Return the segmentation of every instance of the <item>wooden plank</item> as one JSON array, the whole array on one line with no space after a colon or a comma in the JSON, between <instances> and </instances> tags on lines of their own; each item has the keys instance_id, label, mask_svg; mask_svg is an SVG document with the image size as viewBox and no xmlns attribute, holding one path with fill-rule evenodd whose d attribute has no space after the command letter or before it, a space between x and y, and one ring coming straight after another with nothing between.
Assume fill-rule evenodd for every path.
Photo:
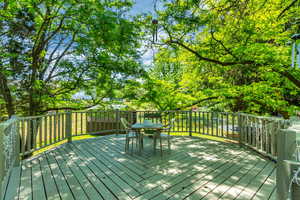
<instances>
[{"instance_id":1,"label":"wooden plank","mask_svg":"<svg viewBox=\"0 0 300 200\"><path fill-rule=\"evenodd\" d=\"M262 160L256 160L255 157L253 158L248 160L249 164L248 165L244 165L241 169L237 171L231 176L227 179L221 184L214 188L214 189L204 196L203 195L203 199L208 199L206 200L215 199L219 199L226 191L235 186L240 178L241 177L245 176L253 170L260 162L265 162Z\"/></svg>"},{"instance_id":2,"label":"wooden plank","mask_svg":"<svg viewBox=\"0 0 300 200\"><path fill-rule=\"evenodd\" d=\"M66 154L61 154L60 150L56 150L58 151L52 152L51 151L50 155L56 162L63 176L67 183L68 187L71 191L75 199L81 198L86 199L89 197L92 198L102 199L101 195L100 195L94 187L85 176L85 174L80 170L78 168L72 161L64 156Z\"/></svg>"},{"instance_id":3,"label":"wooden plank","mask_svg":"<svg viewBox=\"0 0 300 200\"><path fill-rule=\"evenodd\" d=\"M159 173L156 179L148 179L146 183L150 184L145 186L151 190L139 197L138 199L155 199L155 198L159 199L162 197L167 197L174 193L177 189L181 189L184 187L181 182L189 182L195 176L197 176L200 171L205 170L212 167L216 164L215 160L214 153L206 154L205 159L201 159L199 152L194 152L192 156L195 158L193 162L189 163L183 162L185 164L177 163L177 166L172 167L167 171L163 173ZM224 155L224 162L226 157L231 155ZM156 182L156 187L151 186ZM165 190L168 190L167 194L166 194ZM181 170L180 167L184 167Z\"/></svg>"},{"instance_id":4,"label":"wooden plank","mask_svg":"<svg viewBox=\"0 0 300 200\"><path fill-rule=\"evenodd\" d=\"M74 174L72 170L73 168L73 162L70 160L64 160L65 158L64 154L60 154L59 148L52 152L48 152L51 154L58 164L63 175L68 184L68 186L72 192L74 197L79 199L83 199L84 200L89 199L88 196L87 192L89 192L89 194L94 194L92 190L92 187L84 187L86 182L86 180L81 176L82 174L78 171L77 170Z\"/></svg>"},{"instance_id":5,"label":"wooden plank","mask_svg":"<svg viewBox=\"0 0 300 200\"><path fill-rule=\"evenodd\" d=\"M271 198L273 192L276 188L276 170L273 170L272 174L271 174L261 186L257 192L255 194L252 199L255 200L257 200Z\"/></svg>"},{"instance_id":6,"label":"wooden plank","mask_svg":"<svg viewBox=\"0 0 300 200\"><path fill-rule=\"evenodd\" d=\"M102 151L99 153L106 153L108 150L109 152L109 154L114 161L119 162L127 168L135 173L140 176L144 174L145 172L145 168L139 168L141 167L134 162L129 159L124 159L124 156L118 152L116 151L110 151L111 150L110 146L100 145L102 146L101 150L97 144L93 143L85 143L91 146L90 147L94 148L92 149L98 150L98 149Z\"/></svg>"},{"instance_id":7,"label":"wooden plank","mask_svg":"<svg viewBox=\"0 0 300 200\"><path fill-rule=\"evenodd\" d=\"M139 188L138 182L137 182L129 176L126 172L127 171L123 171L123 169L120 169L118 168L110 162L109 163L109 158L105 157L102 155L93 151L94 152L97 154L101 155L102 156L98 156L97 159L98 160L104 165L111 170L115 174L123 180L123 182L127 182L126 183L131 186L129 187L135 188L138 192L138 189L145 189L143 188ZM80 145L76 145L76 148L80 148L79 149L83 148L82 150L86 149ZM99 164L98 162L97 165ZM90 151L89 153L91 153Z\"/></svg>"},{"instance_id":8,"label":"wooden plank","mask_svg":"<svg viewBox=\"0 0 300 200\"><path fill-rule=\"evenodd\" d=\"M265 166L271 166L270 162L266 161L249 151L239 147L234 144L229 144L207 140L184 137L175 137L173 141L174 150L166 156L161 157L150 154L145 154L141 156L126 154L123 147L124 143L124 136L108 136L82 141L75 141L70 145L66 145L46 153L42 157L47 163L36 164L34 160L30 161L26 176L30 175L31 179L27 180L21 177L20 198L30 199L34 197L42 199L43 193L36 194L43 189L43 184L34 184L45 180L45 191L49 185L57 189L58 199L68 199L67 193L71 199L115 199L173 199L215 199L219 198L224 199L261 199L265 195L267 200L274 195L274 174ZM55 192L48 192L49 197L54 199ZM139 177L138 181L132 176ZM39 175L39 166L42 175ZM25 185L30 188L21 188ZM48 175L44 172L48 170ZM27 195L28 191L32 195Z\"/></svg>"},{"instance_id":9,"label":"wooden plank","mask_svg":"<svg viewBox=\"0 0 300 200\"><path fill-rule=\"evenodd\" d=\"M241 158L240 163L239 161L237 165L236 163L231 163L232 165L227 167L224 169L220 169L212 174L212 176L206 177L203 178L199 183L195 183L192 187L196 187L197 188L193 193L189 195L186 199L190 200L194 200L205 199L209 200L206 195L210 192L212 191L236 173L236 172L241 170L245 165L247 166L251 165L251 161ZM200 183L199 187L195 185L199 184Z\"/></svg>"},{"instance_id":10,"label":"wooden plank","mask_svg":"<svg viewBox=\"0 0 300 200\"><path fill-rule=\"evenodd\" d=\"M264 168L268 165L268 162L262 162L257 165L256 168L252 169L251 172L246 175L241 177L236 184L224 193L220 198L222 199L231 200L236 198L251 181L256 175L258 173Z\"/></svg>"},{"instance_id":11,"label":"wooden plank","mask_svg":"<svg viewBox=\"0 0 300 200\"><path fill-rule=\"evenodd\" d=\"M159 159L156 159L154 162L153 160L149 160L149 156L148 159L142 161L144 162L143 165L144 167L145 165L149 168L150 167L160 167L162 168L167 167L169 166L164 166L165 161L159 156ZM184 159L187 157L177 152L175 153L167 156L169 160L175 159L174 160L180 159L182 156L182 159ZM187 145L195 143L196 144L198 140L191 140L191 142L189 143L186 142L183 144ZM115 141L111 141L111 145L113 142ZM124 154L127 155L128 157L128 154ZM151 171L154 172L155 174L155 171ZM132 155L129 156L132 157ZM151 155L152 157L154 156L152 155ZM165 164L168 165L168 163ZM145 179L144 175L143 176ZM123 138L122 140L124 140ZM182 150L181 152L183 152Z\"/></svg>"},{"instance_id":12,"label":"wooden plank","mask_svg":"<svg viewBox=\"0 0 300 200\"><path fill-rule=\"evenodd\" d=\"M137 174L128 168L118 161L113 160L112 158L103 151L99 150L101 149L96 149L94 148L93 150L101 154L101 160L106 162L108 165L108 163L114 168L116 172L124 173L127 174L127 178L130 180L135 181L133 182L138 182L142 180L142 177ZM80 148L85 145L81 143L81 144L76 145L76 147Z\"/></svg>"},{"instance_id":13,"label":"wooden plank","mask_svg":"<svg viewBox=\"0 0 300 200\"><path fill-rule=\"evenodd\" d=\"M54 179L57 186L57 188L61 198L64 200L73 200L75 199L69 187L68 183L65 179L65 177L60 167L54 158L52 154L48 153L47 152L46 157L47 161Z\"/></svg>"},{"instance_id":14,"label":"wooden plank","mask_svg":"<svg viewBox=\"0 0 300 200\"><path fill-rule=\"evenodd\" d=\"M32 183L33 199L40 200L46 199L46 197L44 185L44 181L42 175L40 164L38 159L35 159L31 161L32 167Z\"/></svg>"},{"instance_id":15,"label":"wooden plank","mask_svg":"<svg viewBox=\"0 0 300 200\"><path fill-rule=\"evenodd\" d=\"M93 179L93 183L98 182L99 186L97 187L104 199L131 199L119 186L112 181L109 176L108 176L96 165L92 159L88 160L86 159L87 155L82 152L83 151L78 150L75 146L71 145L72 147L72 152L73 152L79 157L75 157L75 162L77 162L86 174L92 171L90 179L91 178Z\"/></svg>"},{"instance_id":16,"label":"wooden plank","mask_svg":"<svg viewBox=\"0 0 300 200\"><path fill-rule=\"evenodd\" d=\"M21 166L18 166L13 168L11 174L8 184L5 194L4 200L17 200L19 195L20 180L21 174Z\"/></svg>"},{"instance_id":17,"label":"wooden plank","mask_svg":"<svg viewBox=\"0 0 300 200\"><path fill-rule=\"evenodd\" d=\"M21 175L20 186L19 195L19 199L22 200L32 199L32 195L31 180L31 168L30 163L23 163L21 167L22 170Z\"/></svg>"},{"instance_id":18,"label":"wooden plank","mask_svg":"<svg viewBox=\"0 0 300 200\"><path fill-rule=\"evenodd\" d=\"M131 159L138 163L143 165L143 163L145 167L147 165L145 164L148 160L143 156L134 154L130 155L124 151L124 145L125 145L124 141L124 137L121 137L121 136L117 139L113 140L106 137L98 141L95 142L97 143L101 143L98 145L108 145L107 143L109 143L110 148L115 151L117 151L121 154L126 157L131 157ZM122 140L123 141L118 141L118 140ZM104 141L105 143L103 143ZM103 142L102 141L103 139Z\"/></svg>"},{"instance_id":19,"label":"wooden plank","mask_svg":"<svg viewBox=\"0 0 300 200\"><path fill-rule=\"evenodd\" d=\"M232 164L231 161L230 163L227 156L225 156L222 158L217 162L213 159L199 165L198 168L199 168L198 173L184 180L178 184L174 185L170 188L154 198L151 199L156 200L167 197L171 199L182 199L190 194L194 191L206 181L213 177L213 174L217 171L222 171L233 165ZM238 156L234 156L232 160L236 160L236 159L240 160L242 159ZM246 154L242 152L242 156Z\"/></svg>"},{"instance_id":20,"label":"wooden plank","mask_svg":"<svg viewBox=\"0 0 300 200\"><path fill-rule=\"evenodd\" d=\"M43 154L43 156L39 156L38 158L41 166L42 174L44 181L44 186L47 198L48 199L50 200L61 199L58 192L57 188L56 183L53 177L50 169L47 162L46 157L45 158Z\"/></svg>"},{"instance_id":21,"label":"wooden plank","mask_svg":"<svg viewBox=\"0 0 300 200\"><path fill-rule=\"evenodd\" d=\"M198 151L194 152L185 152L185 150L183 150L182 157L176 157L170 158L166 161L158 166L154 166L154 168L150 168L147 172L143 177L148 178L152 178L156 176L156 177L160 178L159 176L161 173L158 174L157 171L180 170L184 170L180 173L182 173L188 169L185 168L191 165L192 166L195 160L199 163L199 159L203 158L207 159L206 156L208 157L217 153L221 152L221 150L220 149L212 151L210 150L198 148ZM178 166L178 162L174 162L174 160L177 160L181 162L180 166ZM204 153L202 152L206 150L206 152ZM150 177L149 175L150 173Z\"/></svg>"},{"instance_id":22,"label":"wooden plank","mask_svg":"<svg viewBox=\"0 0 300 200\"><path fill-rule=\"evenodd\" d=\"M246 200L251 199L259 189L261 185L265 182L273 171L275 171L274 169L275 165L271 163L268 165L255 176L251 181L244 189L239 195L237 198L243 200L243 199Z\"/></svg>"},{"instance_id":23,"label":"wooden plank","mask_svg":"<svg viewBox=\"0 0 300 200\"><path fill-rule=\"evenodd\" d=\"M129 181L125 175L125 177L121 175L115 171L109 166L107 166L105 162L101 161L103 160L98 158L97 154L96 156L90 152L80 148L77 147L75 148L79 150L76 150L76 152L82 151L80 152L86 156L84 157L96 157L97 159L94 159L93 162L103 173L117 185L121 188L123 189L123 191L133 197L139 194L137 191L136 186L138 186L134 182L132 186L128 181Z\"/></svg>"},{"instance_id":24,"label":"wooden plank","mask_svg":"<svg viewBox=\"0 0 300 200\"><path fill-rule=\"evenodd\" d=\"M275 187L274 190L273 190L271 195L269 199L270 200L278 200L277 196L277 192Z\"/></svg>"}]
</instances>

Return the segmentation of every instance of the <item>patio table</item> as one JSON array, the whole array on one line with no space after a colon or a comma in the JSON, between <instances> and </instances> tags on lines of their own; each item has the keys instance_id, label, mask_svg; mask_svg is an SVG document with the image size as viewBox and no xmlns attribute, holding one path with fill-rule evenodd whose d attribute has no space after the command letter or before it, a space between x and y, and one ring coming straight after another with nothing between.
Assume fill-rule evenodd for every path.
<instances>
[{"instance_id":1,"label":"patio table","mask_svg":"<svg viewBox=\"0 0 300 200\"><path fill-rule=\"evenodd\" d=\"M151 130L155 130L157 134L160 134L160 130L163 129L163 124L159 123L154 123L150 121L146 120L142 123L136 123L131 126L131 128L136 129L138 134L139 146L139 151L140 153L143 147L142 142L143 144L143 137L144 135L142 131L141 132L142 128L144 130L146 129ZM155 142L154 145L155 146L156 146Z\"/></svg>"}]
</instances>

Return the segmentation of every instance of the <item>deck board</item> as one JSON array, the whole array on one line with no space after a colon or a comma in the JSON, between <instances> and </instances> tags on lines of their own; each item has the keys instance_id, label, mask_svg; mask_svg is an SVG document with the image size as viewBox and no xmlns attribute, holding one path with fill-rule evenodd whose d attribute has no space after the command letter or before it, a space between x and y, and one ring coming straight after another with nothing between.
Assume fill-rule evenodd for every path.
<instances>
[{"instance_id":1,"label":"deck board","mask_svg":"<svg viewBox=\"0 0 300 200\"><path fill-rule=\"evenodd\" d=\"M82 174L80 170L75 170L75 164L59 151L59 147L57 150L49 152L49 154L53 156L53 157L59 165L59 169L60 168L65 180L66 180L67 184L75 198L88 199L88 197L87 192L92 194L94 193L90 191L94 188L90 187L86 187L86 189L84 186L86 182L86 178L81 176L81 174Z\"/></svg>"},{"instance_id":2,"label":"deck board","mask_svg":"<svg viewBox=\"0 0 300 200\"><path fill-rule=\"evenodd\" d=\"M13 172L9 180L10 180L9 187L6 188L5 196L4 200L17 200L19 195L17 194L19 194L21 170L21 166L18 166L13 168Z\"/></svg>"},{"instance_id":3,"label":"deck board","mask_svg":"<svg viewBox=\"0 0 300 200\"><path fill-rule=\"evenodd\" d=\"M120 188L126 193L130 195L128 196L134 196L138 195L138 193L135 189L135 188L130 186L126 180L126 176L123 180L123 177L121 176L116 172L108 166L104 163L106 162L101 162L102 159L96 159L92 162L101 170L101 174L105 175L107 177L116 185ZM86 150L82 155L84 155L87 157L96 157L95 155L89 152L89 150Z\"/></svg>"},{"instance_id":4,"label":"deck board","mask_svg":"<svg viewBox=\"0 0 300 200\"><path fill-rule=\"evenodd\" d=\"M135 147L132 152L124 153L125 138L120 135L114 135L94 138L65 144L43 153L33 158L22 161L22 165L14 170L8 184L5 199L30 199L34 200L53 199L73 200L82 199L99 199L142 200L151 199L156 200L177 199L204 200L215 199L227 199L234 200L253 199L257 200L274 199L276 194L275 183L276 168L274 163L261 157L253 151L240 147L235 144L225 143L191 137L172 137L172 151L165 150L161 158L159 151L154 155L151 139L146 138L144 151L140 156Z\"/></svg>"}]
</instances>

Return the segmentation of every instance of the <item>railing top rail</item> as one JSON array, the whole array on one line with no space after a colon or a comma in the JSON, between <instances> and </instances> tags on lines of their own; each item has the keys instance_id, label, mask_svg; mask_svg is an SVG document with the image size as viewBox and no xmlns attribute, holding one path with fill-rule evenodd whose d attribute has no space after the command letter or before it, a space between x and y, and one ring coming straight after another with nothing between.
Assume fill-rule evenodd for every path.
<instances>
[{"instance_id":1,"label":"railing top rail","mask_svg":"<svg viewBox=\"0 0 300 200\"><path fill-rule=\"evenodd\" d=\"M53 116L60 115L68 113L69 112L59 112L55 113L50 113L43 115L32 116L24 117L19 117L19 120L25 120L36 119L44 117Z\"/></svg>"},{"instance_id":2,"label":"railing top rail","mask_svg":"<svg viewBox=\"0 0 300 200\"><path fill-rule=\"evenodd\" d=\"M151 112L168 113L187 112L191 112L191 110L169 110L165 111L151 110L125 110L127 111L119 110L89 110L85 111L71 111L69 112L76 113L86 113L105 112L112 112L116 111L125 112ZM276 117L260 116L255 115L251 114L236 112L238 113L230 112L224 112L206 111L193 111L195 112L214 113L227 114L234 115L238 115L256 118L259 119L273 120L284 121L291 121L280 117ZM20 121L21 120L35 119L43 117L59 115L69 113L67 112L56 112L54 113L49 113L42 115L33 116L23 117L19 117Z\"/></svg>"},{"instance_id":3,"label":"railing top rail","mask_svg":"<svg viewBox=\"0 0 300 200\"><path fill-rule=\"evenodd\" d=\"M241 116L251 117L255 118L260 119L263 119L275 121L290 121L289 119L285 119L281 117L276 117L262 116L258 116L250 114L244 113L237 113Z\"/></svg>"},{"instance_id":4,"label":"railing top rail","mask_svg":"<svg viewBox=\"0 0 300 200\"><path fill-rule=\"evenodd\" d=\"M13 116L13 117L5 121L0 123L0 128L3 129L7 128L8 127L12 124L16 122L16 120L17 122L19 118L18 118L15 116Z\"/></svg>"}]
</instances>

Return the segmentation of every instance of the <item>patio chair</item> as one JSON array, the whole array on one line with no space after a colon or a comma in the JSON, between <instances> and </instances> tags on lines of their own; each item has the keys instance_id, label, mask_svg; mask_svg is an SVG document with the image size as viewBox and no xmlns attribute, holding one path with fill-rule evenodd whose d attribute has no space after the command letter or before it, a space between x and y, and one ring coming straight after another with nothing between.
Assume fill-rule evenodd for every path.
<instances>
[{"instance_id":1,"label":"patio chair","mask_svg":"<svg viewBox=\"0 0 300 200\"><path fill-rule=\"evenodd\" d=\"M125 118L121 118L121 122L125 129L126 133L125 148L125 152L127 152L129 148L130 142L131 139L132 143L132 151L133 149L133 140L137 140L135 141L136 143L136 148L138 144L138 133L134 130L132 129L130 124Z\"/></svg>"},{"instance_id":2,"label":"patio chair","mask_svg":"<svg viewBox=\"0 0 300 200\"><path fill-rule=\"evenodd\" d=\"M164 126L161 130L151 133L153 134L148 134L153 136L153 144L154 152L156 152L156 147L157 141L159 138L160 145L160 149L161 155L162 157L162 153L163 147L162 140L166 139L168 143L168 150L171 150L170 134L171 128L172 128L175 121L175 119L171 119L168 125ZM167 132L167 134L163 133L161 132ZM148 135L147 133L146 135Z\"/></svg>"}]
</instances>

